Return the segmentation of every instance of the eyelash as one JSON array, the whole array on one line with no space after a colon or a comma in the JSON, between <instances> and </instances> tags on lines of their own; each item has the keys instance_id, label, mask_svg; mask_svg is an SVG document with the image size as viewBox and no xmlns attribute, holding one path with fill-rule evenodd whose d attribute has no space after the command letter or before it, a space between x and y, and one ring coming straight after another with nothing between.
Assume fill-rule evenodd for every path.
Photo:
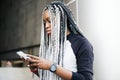
<instances>
[{"instance_id":1,"label":"eyelash","mask_svg":"<svg viewBox=\"0 0 120 80\"><path fill-rule=\"evenodd\" d=\"M48 20L43 22L45 26L46 22L51 23L51 22L52 21Z\"/></svg>"},{"instance_id":2,"label":"eyelash","mask_svg":"<svg viewBox=\"0 0 120 80\"><path fill-rule=\"evenodd\" d=\"M48 22L51 23L50 19Z\"/></svg>"}]
</instances>

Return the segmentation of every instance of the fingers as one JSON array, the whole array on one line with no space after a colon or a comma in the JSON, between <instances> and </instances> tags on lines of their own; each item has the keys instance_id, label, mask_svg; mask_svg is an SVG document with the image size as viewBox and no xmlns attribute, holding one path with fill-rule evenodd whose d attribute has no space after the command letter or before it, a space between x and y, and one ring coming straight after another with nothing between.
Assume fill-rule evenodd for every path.
<instances>
[{"instance_id":1,"label":"fingers","mask_svg":"<svg viewBox=\"0 0 120 80\"><path fill-rule=\"evenodd\" d=\"M32 63L30 64L34 63L38 63L40 61L38 60L32 59L28 59L28 62Z\"/></svg>"},{"instance_id":2,"label":"fingers","mask_svg":"<svg viewBox=\"0 0 120 80\"><path fill-rule=\"evenodd\" d=\"M29 55L28 53L27 57L29 57L33 59L39 59L39 57L33 55Z\"/></svg>"},{"instance_id":3,"label":"fingers","mask_svg":"<svg viewBox=\"0 0 120 80\"><path fill-rule=\"evenodd\" d=\"M29 63L29 67L37 67L40 61L40 60L35 58L35 56L32 56L33 57L27 60ZM34 57L35 59L32 58Z\"/></svg>"},{"instance_id":4,"label":"fingers","mask_svg":"<svg viewBox=\"0 0 120 80\"><path fill-rule=\"evenodd\" d=\"M37 67L38 65L38 63L34 63L30 64L30 67L35 67L33 66Z\"/></svg>"}]
</instances>

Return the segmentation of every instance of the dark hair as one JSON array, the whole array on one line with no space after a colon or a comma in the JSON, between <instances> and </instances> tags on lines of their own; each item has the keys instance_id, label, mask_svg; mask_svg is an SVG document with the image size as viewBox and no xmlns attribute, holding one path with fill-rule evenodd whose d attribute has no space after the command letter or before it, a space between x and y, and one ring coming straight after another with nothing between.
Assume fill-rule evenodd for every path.
<instances>
[{"instance_id":1,"label":"dark hair","mask_svg":"<svg viewBox=\"0 0 120 80\"><path fill-rule=\"evenodd\" d=\"M67 17L67 26L71 33L72 31L74 34L78 34L82 36L84 35L80 32L80 31L77 25L74 17L71 10L67 5L60 1L55 1L46 6L52 6L54 9L54 5L56 5L62 13L62 10L64 11L64 15L61 15L62 19L63 18L65 17L62 17L66 15ZM61 11L60 6L62 9Z\"/></svg>"}]
</instances>

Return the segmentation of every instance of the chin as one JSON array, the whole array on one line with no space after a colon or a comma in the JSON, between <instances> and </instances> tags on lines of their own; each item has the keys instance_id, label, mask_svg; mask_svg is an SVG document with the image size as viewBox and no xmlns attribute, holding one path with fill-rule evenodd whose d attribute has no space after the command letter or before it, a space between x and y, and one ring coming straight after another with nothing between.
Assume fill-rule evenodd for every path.
<instances>
[{"instance_id":1,"label":"chin","mask_svg":"<svg viewBox=\"0 0 120 80\"><path fill-rule=\"evenodd\" d=\"M51 35L51 33L46 33L49 35Z\"/></svg>"}]
</instances>

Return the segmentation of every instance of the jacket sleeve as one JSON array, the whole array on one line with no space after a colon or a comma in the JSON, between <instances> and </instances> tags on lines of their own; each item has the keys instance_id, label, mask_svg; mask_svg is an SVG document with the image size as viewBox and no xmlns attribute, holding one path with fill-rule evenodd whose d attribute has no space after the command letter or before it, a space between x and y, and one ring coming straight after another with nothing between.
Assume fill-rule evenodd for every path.
<instances>
[{"instance_id":1,"label":"jacket sleeve","mask_svg":"<svg viewBox=\"0 0 120 80\"><path fill-rule=\"evenodd\" d=\"M80 46L76 54L77 72L72 72L72 80L93 80L92 75L93 77L93 60L94 58L93 53L93 49L91 45L88 41L84 40L86 41L83 41L82 45Z\"/></svg>"}]
</instances>

